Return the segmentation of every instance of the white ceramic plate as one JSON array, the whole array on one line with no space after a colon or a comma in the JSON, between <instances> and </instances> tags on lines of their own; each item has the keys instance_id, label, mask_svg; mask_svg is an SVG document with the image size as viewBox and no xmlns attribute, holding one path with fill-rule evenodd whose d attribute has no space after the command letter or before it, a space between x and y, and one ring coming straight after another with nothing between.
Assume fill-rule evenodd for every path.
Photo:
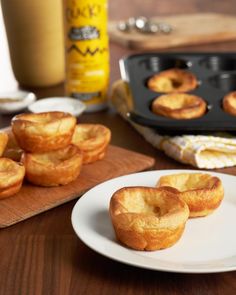
<instances>
[{"instance_id":1,"label":"white ceramic plate","mask_svg":"<svg viewBox=\"0 0 236 295\"><path fill-rule=\"evenodd\" d=\"M193 219L188 220L185 230L181 238L175 245L168 249L151 252L137 251L129 249L121 245L116 241L112 225L109 216L108 209L111 196L118 189L125 186L154 186L161 175L171 174L185 172L191 173L200 171L188 170L164 170L160 171L151 171L127 175L110 180L98 185L83 195L78 201L74 207L72 213L72 225L77 235L88 247L105 256L118 261L135 266L155 270L188 273L212 273L236 270L236 236L235 232L236 224L236 196L235 192L236 182L236 177L224 174L216 173L209 173L218 176L222 180L225 191L225 197L220 207L212 214L206 217Z\"/></svg>"},{"instance_id":2,"label":"white ceramic plate","mask_svg":"<svg viewBox=\"0 0 236 295\"><path fill-rule=\"evenodd\" d=\"M32 104L28 107L29 111L30 111L34 113L44 112L57 111L61 111L70 113L74 116L78 116L80 115L85 111L86 107L84 103L76 99L68 97L49 97L51 98L46 98L38 100L34 103Z\"/></svg>"}]
</instances>

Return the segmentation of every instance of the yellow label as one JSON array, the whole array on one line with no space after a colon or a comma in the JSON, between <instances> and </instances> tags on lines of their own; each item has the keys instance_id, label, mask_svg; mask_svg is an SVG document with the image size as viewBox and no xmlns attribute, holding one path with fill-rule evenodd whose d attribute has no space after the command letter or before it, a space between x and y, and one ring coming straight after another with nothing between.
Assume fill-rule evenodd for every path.
<instances>
[{"instance_id":1,"label":"yellow label","mask_svg":"<svg viewBox=\"0 0 236 295\"><path fill-rule=\"evenodd\" d=\"M65 17L66 61L66 91L68 95L75 97L85 102L88 106L91 105L103 104L106 100L109 80L109 54L107 28L107 0L67 0L65 7Z\"/></svg>"}]
</instances>

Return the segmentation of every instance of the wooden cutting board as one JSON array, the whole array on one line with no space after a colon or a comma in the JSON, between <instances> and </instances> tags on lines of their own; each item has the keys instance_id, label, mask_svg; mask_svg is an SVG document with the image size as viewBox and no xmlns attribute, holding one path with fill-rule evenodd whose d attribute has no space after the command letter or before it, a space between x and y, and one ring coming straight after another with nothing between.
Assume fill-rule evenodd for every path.
<instances>
[{"instance_id":1,"label":"wooden cutting board","mask_svg":"<svg viewBox=\"0 0 236 295\"><path fill-rule=\"evenodd\" d=\"M236 17L228 15L212 13L199 13L197 14L191 14L151 18L155 21L168 23L173 26L173 31L169 35L157 34L142 34L135 31L128 33L122 32L117 29L117 22L110 22L108 30L109 32L110 40L132 49L141 49L145 50L158 49L162 49L190 45L220 42L232 40L236 40Z\"/></svg>"},{"instance_id":2,"label":"wooden cutting board","mask_svg":"<svg viewBox=\"0 0 236 295\"><path fill-rule=\"evenodd\" d=\"M84 192L96 185L106 180L123 175L148 169L154 165L154 159L150 157L115 146L109 146L107 153L104 159L91 164L85 165L82 168L81 174L79 176L74 182L64 186L49 188L37 187L25 182L19 193L11 197L1 200L0 201L0 229L9 226L33 216L81 196Z\"/></svg>"}]
</instances>

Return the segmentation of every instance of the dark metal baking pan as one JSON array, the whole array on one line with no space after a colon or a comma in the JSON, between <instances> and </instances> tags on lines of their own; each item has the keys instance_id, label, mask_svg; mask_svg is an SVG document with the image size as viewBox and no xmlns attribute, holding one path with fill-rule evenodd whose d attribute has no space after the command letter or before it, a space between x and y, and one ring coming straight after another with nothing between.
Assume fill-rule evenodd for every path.
<instances>
[{"instance_id":1,"label":"dark metal baking pan","mask_svg":"<svg viewBox=\"0 0 236 295\"><path fill-rule=\"evenodd\" d=\"M133 109L127 114L131 120L139 124L155 128L160 132L165 133L177 134L182 133L190 134L220 131L236 131L236 117L225 112L222 107L222 100L225 95L232 91L236 91L236 53L148 53L128 56L120 60L120 67L122 79L128 83L133 101ZM207 111L203 116L195 119L179 120L158 115L153 113L150 106L153 100L162 94L150 90L147 86L147 81L152 75L171 68L179 68L192 73L198 78L198 87L189 93L202 97L206 102L208 106Z\"/></svg>"}]
</instances>

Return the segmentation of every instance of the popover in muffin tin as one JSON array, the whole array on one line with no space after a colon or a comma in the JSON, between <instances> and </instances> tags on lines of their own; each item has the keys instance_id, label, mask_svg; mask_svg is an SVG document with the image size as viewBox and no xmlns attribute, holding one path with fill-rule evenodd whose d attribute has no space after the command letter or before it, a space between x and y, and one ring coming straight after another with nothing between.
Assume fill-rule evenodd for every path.
<instances>
[{"instance_id":1,"label":"popover in muffin tin","mask_svg":"<svg viewBox=\"0 0 236 295\"><path fill-rule=\"evenodd\" d=\"M201 98L197 96L184 93L172 93L170 94L162 95L156 98L152 103L152 111L156 114L171 118L178 119L191 119L200 117L204 115L207 109L207 105L205 101Z\"/></svg>"},{"instance_id":2,"label":"popover in muffin tin","mask_svg":"<svg viewBox=\"0 0 236 295\"><path fill-rule=\"evenodd\" d=\"M159 92L163 93L186 92L193 90L197 87L198 84L196 76L192 73L191 72L176 68L166 70L154 75L148 80L147 84L148 86L152 91Z\"/></svg>"},{"instance_id":3,"label":"popover in muffin tin","mask_svg":"<svg viewBox=\"0 0 236 295\"><path fill-rule=\"evenodd\" d=\"M235 91L228 93L225 97L224 95L223 102L223 107L224 111L230 114L231 115L236 116L236 91Z\"/></svg>"},{"instance_id":4,"label":"popover in muffin tin","mask_svg":"<svg viewBox=\"0 0 236 295\"><path fill-rule=\"evenodd\" d=\"M127 115L130 120L136 123L146 126L156 128L159 133L168 134L196 134L208 132L224 131L231 132L236 130L234 95L236 88L236 54L216 53L146 53L140 54L132 55L121 60L120 66L122 77L127 83L129 90L128 92L132 101L129 108ZM191 115L191 108L187 108L184 116L177 115L179 120L176 120L176 116L171 114L173 110L180 100L179 94L183 95L182 98L186 95L192 95L199 98L205 102L201 106L201 111L196 115ZM168 109L163 111L163 103L161 108L153 106L159 101L163 102L162 95L171 95L169 96L164 96ZM182 101L189 101L189 99L182 99ZM187 118L188 124L185 123Z\"/></svg>"}]
</instances>

